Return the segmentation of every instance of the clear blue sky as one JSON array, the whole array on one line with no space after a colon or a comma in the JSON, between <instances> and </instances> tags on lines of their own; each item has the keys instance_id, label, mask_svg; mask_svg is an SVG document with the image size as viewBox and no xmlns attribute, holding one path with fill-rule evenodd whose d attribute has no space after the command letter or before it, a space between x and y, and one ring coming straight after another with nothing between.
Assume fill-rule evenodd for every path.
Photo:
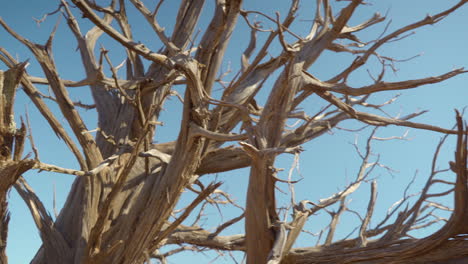
<instances>
[{"instance_id":1,"label":"clear blue sky","mask_svg":"<svg viewBox=\"0 0 468 264\"><path fill-rule=\"evenodd\" d=\"M441 74L456 68L468 65L466 44L468 40L468 8L464 7L439 24L418 29L415 34L401 41L388 44L379 51L382 55L405 59L416 55L420 56L408 62L395 64L399 71L395 73L388 72L385 80L392 81L419 78ZM326 135L305 145L305 150L300 159L300 173L304 178L296 187L297 200L305 199L313 201L327 197L341 189L355 177L360 161L351 143L357 138L360 146L364 145L369 129L358 134L335 129L331 134ZM379 190L375 223L384 215L387 208L401 197L405 187L417 170L419 175L410 192L418 192L428 175L431 159L440 134L409 129L409 141L375 142L374 152L380 154L380 162L396 170L392 175L384 169L377 169L371 177L378 177ZM454 124L454 108L461 109L467 105L467 75L462 75L442 83L403 92L397 102L386 109L390 115L407 114L428 108L429 112L415 120L448 128ZM3 2L0 15L11 27L24 36L38 43L44 43L57 19L57 15L51 16L39 26L31 18L41 18L44 14L55 10L59 1L16 0ZM445 9L458 1L418 0L409 1L399 0L369 0L370 5L360 7L351 21L356 24L370 18L374 12L387 13L391 23L387 32ZM10 263L17 264L28 263L40 245L40 239L28 210L16 193L12 191L9 196L11 218L7 251ZM69 168L77 168L76 162L23 93L19 92L16 108L18 119L27 109L30 113L33 133L40 156L41 161ZM73 37L62 18L53 46L54 55L61 77L65 79L81 80L83 73ZM55 189L58 211L63 204L74 176L35 171L25 174L27 180L53 215L53 194ZM310 72L321 78L326 79L350 63L350 57L327 52L311 67ZM225 71L230 64L234 73L238 69L240 54L248 43L248 30L243 20L239 18L239 24L233 37L223 67ZM217 176L225 182L221 188L232 193L239 204L244 204L248 170L244 169ZM0 46L6 49L21 61L32 59L28 71L31 75L44 76L32 55L1 28L0 33ZM166 104L162 120L165 124L156 140L162 142L175 138L181 104L174 98ZM135 38L156 51L161 44L143 19L137 17L134 8L129 8ZM272 16L278 10L284 17L290 1L245 1L244 9L261 11ZM292 28L298 35L306 35L314 12L314 1L303 0L299 12L299 16ZM171 33L179 1L166 1L158 17L161 25ZM350 207L362 213L367 207L369 185L365 184L351 198ZM378 65L371 63L349 81L351 85L358 86L372 83L366 71L378 72ZM172 263L198 262L205 263L213 259L215 255L209 255L187 253L173 258ZM115 65L124 60L124 54L115 42L104 36L101 43L108 49ZM346 213L338 230L338 237L343 237L359 223L354 215ZM323 214L310 218L309 229L316 233L328 223L329 215ZM365 42L374 39L384 30L385 22L357 35ZM446 168L449 160L453 159L453 136L440 156L440 168ZM87 103L92 103L87 88L71 88L72 98ZM391 127L379 129L377 136L403 135L407 129ZM211 227L221 222L216 209L208 209L205 222ZM285 178L292 163L292 157L284 156L279 159L277 166L286 170L280 177ZM213 1L207 1L200 28L208 23L213 10ZM96 128L96 119L94 111L81 111L90 129ZM298 246L310 246L315 244L315 239L304 233L298 242ZM382 93L369 101L378 104L392 97L395 93ZM303 107L309 111L317 110L322 103L315 98ZM241 211L229 208L223 214L224 220L237 216ZM279 205L285 205L290 197L277 192ZM227 230L227 234L244 232L242 226L238 225ZM339 126L347 128L359 128L357 122L344 122ZM217 258L216 263L231 263L230 257ZM280 52L279 43L275 42L276 47L272 54ZM417 237L427 235L426 231L414 233ZM84 20L82 30L89 28L90 24ZM258 100L263 103L265 93L260 93ZM287 185L278 184L281 189L287 191ZM301 177L296 171L293 176L296 180ZM148 6L156 1L144 1ZM187 201L191 195L187 195L181 202ZM42 91L47 92L47 87L40 87ZM450 199L441 200L449 205ZM271 81L266 84L267 89L272 85ZM274 25L264 23L267 28ZM0 70L7 70L2 64ZM58 109L51 103L52 109ZM209 175L205 180L213 178Z\"/></svg>"}]
</instances>

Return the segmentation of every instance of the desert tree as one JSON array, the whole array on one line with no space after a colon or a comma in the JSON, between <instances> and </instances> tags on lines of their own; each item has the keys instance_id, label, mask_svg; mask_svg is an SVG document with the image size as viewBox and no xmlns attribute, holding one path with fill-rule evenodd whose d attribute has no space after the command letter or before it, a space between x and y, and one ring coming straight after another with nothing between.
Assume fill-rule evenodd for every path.
<instances>
[{"instance_id":1,"label":"desert tree","mask_svg":"<svg viewBox=\"0 0 468 264\"><path fill-rule=\"evenodd\" d=\"M202 15L205 0L182 0L171 32L167 32L157 19L165 9L163 0L153 5L139 0L111 0L108 6L89 0L60 0L56 10L44 17L61 16L75 38L85 76L80 80L71 81L61 78L54 59L53 48L58 23L45 43L38 43L16 32L14 26L0 18L0 24L6 32L30 50L42 70L43 76L33 76L26 71L28 61L19 61L7 50L0 47L0 57L6 71L0 73L0 214L0 257L3 264L7 262L5 251L9 219L7 195L9 189L14 188L28 206L42 240L42 245L31 263L149 263L152 258L165 263L168 256L184 251L240 251L245 253L247 263L406 263L441 263L466 257L468 206L466 136L467 129L459 112L455 115L456 127L448 128L411 121L425 112L416 112L401 116L387 116L384 109L397 98L376 104L369 98L381 92L405 90L441 82L464 73L462 67L439 75L393 82L386 80L387 74L398 60L378 53L387 44L409 36L414 30L438 23L465 5L467 1L458 1L448 8L392 31L387 27L372 41L362 41L358 34L385 22L387 17L375 13L355 24L353 16L366 3L361 0L331 2L327 0L317 0L307 34L300 34L291 29L301 5L299 0L291 0L289 10L273 13L244 9L242 0L217 0L207 26L200 30L196 27ZM375 168L383 165L372 159L372 143L376 140L390 140L376 137L377 128L391 125L437 132L445 139L450 135L458 137L451 169L455 181L440 178L436 163L442 140L435 152L431 173L420 193L412 196L405 191L403 198L390 209L382 221L371 226L377 199L377 180L369 176ZM276 162L280 156L293 155L298 160L304 144L332 131L344 120L352 120L372 131L363 149L354 144L362 161L356 179L339 191L319 201L294 200L294 179L280 179ZM43 162L34 146L34 130L28 128L27 117L17 126L12 107L19 86L76 159L77 168L65 168ZM21 174L31 170L63 173L76 177L65 204L55 220ZM335 233L342 214L350 211L346 199L361 186L370 186L367 210L353 238L337 239ZM205 175L227 172L246 167L250 171L245 205L238 205L216 179L208 182L203 179ZM176 141L158 142L163 105L172 95L181 100L179 129ZM333 77L322 81L310 69L325 51L347 54L353 58L349 64L333 73ZM244 212L210 230L198 224L204 207L228 203ZM293 248L299 236L319 212L329 213L332 219L315 247ZM227 48L238 23L247 23L249 30L238 68L226 72L222 66L228 61ZM156 36L163 45L156 50L134 38L129 15L130 7L147 22L147 30ZM355 87L349 84L350 77L372 61L378 61L381 69L377 76L370 76L366 85ZM125 74L118 73L121 68L99 39L108 36L126 52ZM75 86L89 89L94 103L88 104L73 101L69 93ZM291 198L289 206L279 208L277 201L278 184L288 185ZM442 222L441 228L423 238L415 238L409 233L437 222ZM79 108L93 109L97 116L96 130L87 126ZM224 235L223 231L231 225L245 225L245 234ZM433 197L454 196L453 209L434 201ZM175 208L185 190L195 197L180 209ZM312 101L324 106L315 112L300 111L302 107ZM431 192L435 184L450 186L445 192ZM28 137L32 147L29 156L22 153ZM437 210L450 211L450 218L436 217ZM57 105L60 113L50 110L50 100ZM46 85L53 94L49 96L40 90ZM175 245L163 254L160 249L168 245ZM257 100L265 90L266 100ZM86 22L94 26L84 32ZM271 52L279 47L281 52Z\"/></svg>"}]
</instances>

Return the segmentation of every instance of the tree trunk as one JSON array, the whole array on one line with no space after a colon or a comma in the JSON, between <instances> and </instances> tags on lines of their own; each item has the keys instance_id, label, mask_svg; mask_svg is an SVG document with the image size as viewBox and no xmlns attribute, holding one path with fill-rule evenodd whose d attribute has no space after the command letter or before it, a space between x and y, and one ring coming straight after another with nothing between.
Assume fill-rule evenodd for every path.
<instances>
[{"instance_id":1,"label":"tree trunk","mask_svg":"<svg viewBox=\"0 0 468 264\"><path fill-rule=\"evenodd\" d=\"M35 162L33 160L21 159L24 146L26 131L25 126L22 122L20 129L16 127L13 109L17 87L28 63L22 63L15 66L6 72L0 71L0 263L9 263L5 252L8 233L8 225L10 218L7 208L7 195L11 187L15 184L17 180L23 173L32 168Z\"/></svg>"}]
</instances>

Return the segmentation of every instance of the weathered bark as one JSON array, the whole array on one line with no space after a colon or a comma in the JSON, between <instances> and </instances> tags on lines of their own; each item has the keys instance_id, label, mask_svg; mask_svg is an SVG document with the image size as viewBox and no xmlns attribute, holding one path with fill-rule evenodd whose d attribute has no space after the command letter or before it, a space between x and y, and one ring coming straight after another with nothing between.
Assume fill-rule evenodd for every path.
<instances>
[{"instance_id":1,"label":"weathered bark","mask_svg":"<svg viewBox=\"0 0 468 264\"><path fill-rule=\"evenodd\" d=\"M22 155L25 141L26 130L23 122L20 128L16 126L13 109L17 88L27 65L27 62L16 65L6 72L0 71L0 263L8 263L8 259L6 255L6 244L7 242L9 217L7 197L8 192L22 174L32 168L35 162L32 160L22 159Z\"/></svg>"},{"instance_id":2,"label":"weathered bark","mask_svg":"<svg viewBox=\"0 0 468 264\"><path fill-rule=\"evenodd\" d=\"M10 70L0 74L0 200L0 262L6 262L5 248L8 220L6 193L13 184L28 206L44 243L31 263L120 263L124 264L143 263L150 258L166 259L159 251L164 245L182 245L200 249L245 251L248 263L445 263L461 261L468 256L466 239L468 212L466 176L466 128L457 114L458 130L409 121L424 112L393 118L366 112L366 107L382 110L385 105L372 105L366 101L370 95L384 91L405 90L440 82L467 73L461 68L437 76L397 82L383 82L386 58L382 61L383 73L370 84L355 88L346 83L349 75L367 63L370 57L383 58L376 52L380 47L415 29L436 23L467 3L463 0L446 10L384 35L368 43L361 42L354 34L384 20L378 13L356 27L347 24L363 0L352 0L339 12L333 12L330 1L318 0L310 34L302 38L290 30L300 5L299 0L293 0L284 20L256 11L242 10L242 0L215 0L214 12L198 44L195 39L197 24L202 14L205 0L181 0L173 32L169 37L157 19L163 1L151 9L141 0L114 0L107 8L87 0L70 0L78 9L69 8L67 0L60 0L62 13L77 42L85 75L81 81L61 80L51 51L55 29L44 45L38 45L18 34L0 19L0 24L15 38L29 48L42 68L44 77L31 76L24 72L24 64L19 64L1 47L0 58ZM434 169L418 199L412 206L399 212L394 223L388 223L388 219L401 208L397 207L390 215L374 228L369 227L376 201L376 184L372 185L367 211L357 238L337 241L334 235L342 213L346 211L346 197L361 187L376 164L370 161L373 131L369 137L356 180L340 191L317 203L291 200L292 221L281 220L276 203L276 183L281 180L293 187L294 181L277 179L276 159L283 154L300 154L301 145L319 137L343 121L351 119L375 127L393 125L459 135L453 171L457 174L454 190L454 213L443 228L425 239L405 239L430 201L429 187L436 181ZM16 87L20 84L52 128L75 156L80 168L70 169L21 158L26 129L15 127L12 110ZM188 226L184 221L201 203L238 205L213 182L206 186L198 178L205 174L220 173L250 166L245 213L218 226L213 232L196 225ZM63 208L54 222L21 174L30 169L45 170L75 175L76 179ZM168 97L177 93L172 89L175 84L185 86L181 124L176 141L155 144L161 112ZM339 202L339 211L333 213L324 244L311 248L292 248L310 217ZM226 83L220 70L240 16L251 29L249 42L240 60L242 64L237 74ZM329 80L319 80L308 70L326 50L345 52L357 57L349 66ZM68 93L68 87L89 86L98 118L97 134L93 137ZM134 40L128 14L128 5L133 5L164 46L157 52ZM95 46L104 33L124 48L126 56L126 76L122 80L104 46L96 55ZM61 112L71 129L70 136L47 106L35 84L49 85ZM257 53L257 35L266 30L248 18L252 13L275 24ZM305 113L298 110L303 102L314 95L328 106L314 113ZM173 210L187 188L197 196L179 215ZM268 79L276 78L265 105L259 106L255 99ZM245 215L245 234L225 235L220 232L240 221ZM83 18L95 25L87 32L82 32L78 10ZM212 92L218 83L226 89L218 99ZM278 56L268 57L275 45L283 49ZM298 126L286 126L293 119L302 120ZM111 77L106 76L105 63L111 68ZM296 39L292 44L287 42L287 33ZM213 194L224 196L223 202ZM342 38L352 44L343 44Z\"/></svg>"},{"instance_id":3,"label":"weathered bark","mask_svg":"<svg viewBox=\"0 0 468 264\"><path fill-rule=\"evenodd\" d=\"M437 264L445 263L450 264L466 263L468 259L467 249L468 243L462 239L449 240L438 246L432 250L419 255L413 255L408 258L404 253L398 256L388 257L386 251L392 251L392 248L382 247L368 248L364 250L352 249L345 250L331 247L330 249L311 248L295 249L286 257L283 263L287 264L292 263L308 264L323 263L364 263L369 264L374 263L378 264L383 263L394 263L398 264L409 263L415 263L420 264L424 263ZM399 245L393 245L403 252L404 248L408 246L406 242ZM359 253L362 258L356 258Z\"/></svg>"}]
</instances>

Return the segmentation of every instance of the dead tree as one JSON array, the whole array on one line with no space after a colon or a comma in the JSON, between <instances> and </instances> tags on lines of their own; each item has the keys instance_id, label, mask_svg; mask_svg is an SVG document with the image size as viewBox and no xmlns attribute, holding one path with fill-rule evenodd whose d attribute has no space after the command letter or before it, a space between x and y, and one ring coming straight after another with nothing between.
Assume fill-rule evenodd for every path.
<instances>
[{"instance_id":1,"label":"dead tree","mask_svg":"<svg viewBox=\"0 0 468 264\"><path fill-rule=\"evenodd\" d=\"M364 1L351 0L337 13L328 0L318 0L309 35L299 36L290 29L299 7L299 0L293 0L287 13L273 15L242 8L242 0L217 0L211 21L197 41L197 26L205 0L182 0L173 31L168 35L157 19L162 2L151 8L139 0L113 0L108 7L86 0L61 0L56 14L63 17L75 37L86 75L79 82L61 79L52 52L55 28L45 44L39 44L19 34L1 18L0 25L12 36L31 51L44 72L43 77L32 76L25 71L26 62L17 62L6 49L1 48L0 57L7 70L0 75L0 237L0 256L2 263L6 263L5 248L8 220L6 193L13 185L30 209L43 243L31 263L142 263L157 257L162 263L169 255L186 250L244 251L248 263L417 263L446 263L450 260L467 257L467 235L468 206L466 136L467 130L459 113L456 118L457 130L409 121L423 112L392 118L360 110L368 107L380 109L386 106L368 103L369 96L384 91L411 89L443 81L464 73L464 69L456 69L438 76L395 82L384 82L385 72L392 59L378 54L381 47L416 29L439 22L467 3L463 0L444 11L429 16L368 42L360 41L355 34L383 21L386 17L376 14L357 25L350 25L349 20ZM415 203L405 209L398 205L385 220L374 227L368 226L376 204L377 183L372 181L368 210L356 237L336 241L333 234L342 212L347 210L345 199L364 183L371 166L368 157L373 135L369 138L358 177L342 191L318 202L306 201L293 202L288 210L292 217L282 221L276 203L276 186L279 181L274 163L281 154L300 154L303 144L319 137L343 121L352 119L372 127L397 126L433 131L459 137L452 169L456 176L455 183L437 179L435 168ZM22 156L27 127L23 124L18 129L14 122L12 108L18 84L77 160L79 168L71 169L43 163L38 157ZM201 203L234 203L218 181L203 185L200 176L250 167L245 213L221 225L213 232L196 225L186 225L185 221ZM27 170L43 170L74 175L76 179L63 208L54 222L40 200L21 175ZM185 87L180 127L176 141L155 144L163 105L176 85ZM407 235L428 215L426 208L438 206L428 201L432 195L450 195L455 196L453 213L440 230L422 240ZM340 208L333 215L325 242L312 248L292 248L308 219L338 203ZM241 67L229 81L220 72L232 34L239 20L244 20L251 29L250 41L241 57ZM327 80L321 80L308 71L322 53L327 50L352 54L355 58L350 65ZM68 87L89 87L94 100L93 106L98 116L98 128L94 137L77 110L84 105L71 101ZM159 50L153 50L134 39L127 12L131 4L147 22L163 45ZM121 78L106 49L95 50L100 37L106 34L126 50L126 78ZM382 64L381 74L363 87L348 86L348 77L368 63L370 58L377 58ZM62 115L71 129L72 137L44 101L45 97L36 86L40 84L49 86ZM297 109L311 97L328 105L316 113L303 113ZM265 104L259 107L255 99L268 78L276 78ZM196 198L179 213L173 211L185 189L195 192ZM221 235L222 230L241 221L245 221L245 235ZM428 189L437 182L453 186L447 193L431 194ZM252 19L254 15L276 26L268 31ZM163 254L158 250L165 245L182 245L179 249ZM277 42L283 49L278 56L270 56L269 51ZM80 24L85 20L95 25L85 33ZM286 129L286 122L295 119L300 121L294 128ZM216 85L224 85L222 95L216 96L213 90ZM257 34L268 35L263 43L257 42ZM393 223L388 222L392 215L398 215Z\"/></svg>"}]
</instances>

